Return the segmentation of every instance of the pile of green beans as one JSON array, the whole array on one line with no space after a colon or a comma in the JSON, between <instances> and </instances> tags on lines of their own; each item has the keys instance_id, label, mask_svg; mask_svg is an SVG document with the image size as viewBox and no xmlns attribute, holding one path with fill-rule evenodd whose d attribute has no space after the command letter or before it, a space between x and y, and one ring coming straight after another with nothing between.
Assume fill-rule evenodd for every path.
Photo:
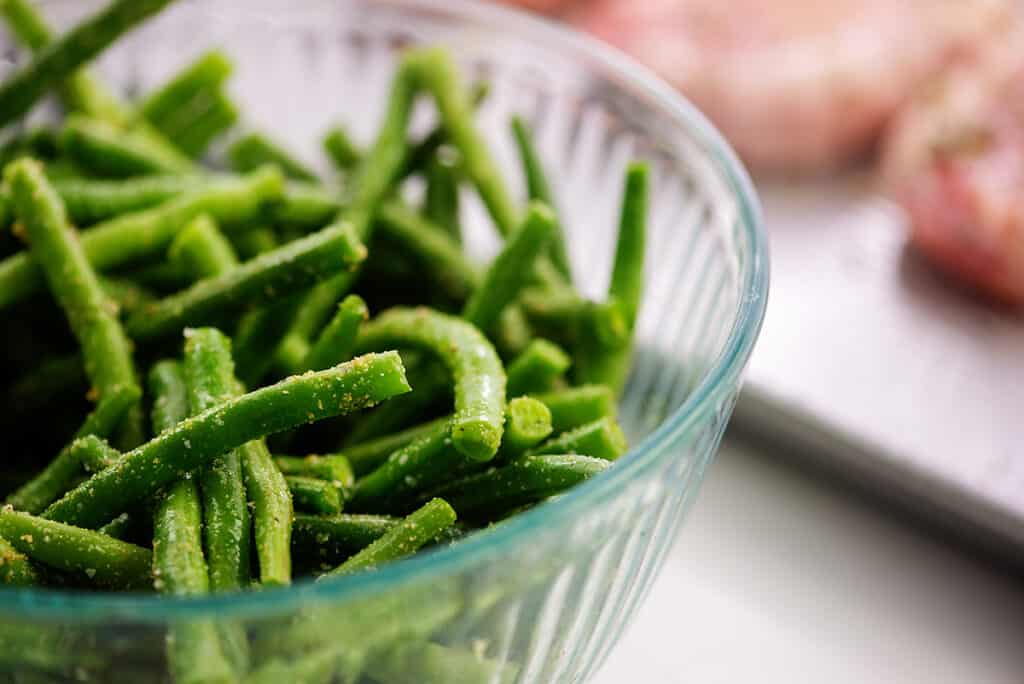
<instances>
[{"instance_id":1,"label":"pile of green beans","mask_svg":"<svg viewBox=\"0 0 1024 684\"><path fill-rule=\"evenodd\" d=\"M648 167L636 162L626 171L617 245L606 298L586 299L575 290L554 191L526 120L509 122L528 196L515 198L476 125L475 110L488 88L466 88L449 56L439 49L411 50L400 60L378 132L364 149L335 123L322 138L329 165L298 158L271 134L244 129L245 114L225 93L236 64L220 49L205 53L137 102L121 101L83 67L105 47L171 0L117 0L63 35L55 35L28 0L0 2L0 13L31 54L0 88L0 122L15 121L52 89L62 98L67 117L53 125L19 134L3 149L0 224L18 246L0 259L0 309L13 329L51 331L0 372L11 444L20 445L19 431L51 438L5 455L10 472L0 519L0 583L22 586L94 585L100 589L191 596L285 585L305 577L334 581L460 539L599 474L627 451L625 437L616 420L616 399L626 379L643 289ZM500 666L430 641L351 650L311 637L300 655L279 649L249 654L247 634L203 621L171 628L166 661L176 682L283 681L310 676L369 676L382 683L417 680L414 671L477 673L493 682ZM463 249L459 193L468 188L478 193L504 243L492 260L480 264ZM408 132L411 109L421 97L436 104L437 126L419 140ZM402 185L412 175L427 188L422 203L409 201ZM234 140L216 157L208 144L222 134ZM45 431L25 418L45 404Z\"/></svg>"}]
</instances>

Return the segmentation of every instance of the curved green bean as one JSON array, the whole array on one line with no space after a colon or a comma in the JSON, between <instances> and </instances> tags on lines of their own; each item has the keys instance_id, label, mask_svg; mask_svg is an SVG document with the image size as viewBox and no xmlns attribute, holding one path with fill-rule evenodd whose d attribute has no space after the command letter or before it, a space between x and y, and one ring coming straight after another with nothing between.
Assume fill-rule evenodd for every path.
<instances>
[{"instance_id":1,"label":"curved green bean","mask_svg":"<svg viewBox=\"0 0 1024 684\"><path fill-rule=\"evenodd\" d=\"M508 380L506 393L510 397L550 390L558 378L564 375L571 365L571 358L562 348L547 340L540 338L531 341L525 350L508 364L506 371Z\"/></svg>"},{"instance_id":2,"label":"curved green bean","mask_svg":"<svg viewBox=\"0 0 1024 684\"><path fill-rule=\"evenodd\" d=\"M100 585L125 589L144 589L151 586L152 553L147 549L112 538L97 532L3 508L0 512L0 537L6 539L19 551L35 561L63 571L75 572Z\"/></svg>"},{"instance_id":3,"label":"curved green bean","mask_svg":"<svg viewBox=\"0 0 1024 684\"><path fill-rule=\"evenodd\" d=\"M339 514L343 509L343 498L340 489L331 482L311 477L293 475L284 477L296 509L299 510L324 515L332 515Z\"/></svg>"},{"instance_id":4,"label":"curved green bean","mask_svg":"<svg viewBox=\"0 0 1024 684\"><path fill-rule=\"evenodd\" d=\"M115 40L141 22L163 9L172 0L116 0L98 13L88 18L52 42L42 47L32 60L25 66L6 78L0 86L0 124L9 123L26 112L51 88L70 76L81 66L101 52Z\"/></svg>"},{"instance_id":5,"label":"curved green bean","mask_svg":"<svg viewBox=\"0 0 1024 684\"><path fill-rule=\"evenodd\" d=\"M279 171L267 167L241 179L218 180L184 193L179 197L147 210L122 215L94 226L80 234L81 247L95 270L101 272L162 252L184 224L200 213L207 212L223 227L238 226L257 219L268 204L281 198L283 190L283 181ZM27 253L20 253L0 261L0 309L22 300L39 289L44 283L42 271L34 259Z\"/></svg>"},{"instance_id":6,"label":"curved green bean","mask_svg":"<svg viewBox=\"0 0 1024 684\"><path fill-rule=\"evenodd\" d=\"M448 503L436 497L406 517L376 540L323 577L344 575L376 569L379 565L406 557L434 539L438 534L452 525L456 519L456 513Z\"/></svg>"},{"instance_id":7,"label":"curved green bean","mask_svg":"<svg viewBox=\"0 0 1024 684\"><path fill-rule=\"evenodd\" d=\"M200 214L191 220L172 241L168 251L169 260L197 279L216 277L224 274L238 266L239 260L233 247L208 214Z\"/></svg>"},{"instance_id":8,"label":"curved green bean","mask_svg":"<svg viewBox=\"0 0 1024 684\"><path fill-rule=\"evenodd\" d=\"M417 347L435 354L450 371L454 380L455 412L452 421L452 439L456 449L468 457L477 460L487 460L493 457L500 443L503 428L506 378L501 362L491 344L478 329L465 321L425 308L395 308L381 314L363 326L357 345L357 352L393 347Z\"/></svg>"},{"instance_id":9,"label":"curved green bean","mask_svg":"<svg viewBox=\"0 0 1024 684\"><path fill-rule=\"evenodd\" d=\"M117 178L151 174L188 173L194 170L192 160L176 149L157 144L144 132L129 130L99 119L92 119L76 114L69 116L61 132L60 143L62 152L77 165L95 175Z\"/></svg>"},{"instance_id":10,"label":"curved green bean","mask_svg":"<svg viewBox=\"0 0 1024 684\"><path fill-rule=\"evenodd\" d=\"M535 260L544 250L556 226L554 215L546 205L531 201L521 226L507 240L503 248L485 272L479 287L474 291L462 312L464 318L482 330L489 330L507 305L517 298L519 293L531 279Z\"/></svg>"},{"instance_id":11,"label":"curved green bean","mask_svg":"<svg viewBox=\"0 0 1024 684\"><path fill-rule=\"evenodd\" d=\"M81 346L86 372L101 399L122 387L137 387L130 346L110 301L103 292L96 275L75 232L68 222L62 203L43 173L41 165L29 159L23 159L8 166L4 173L10 186L16 214L30 240L33 258L40 266L56 298L64 310L73 331ZM134 439L141 441L142 429L141 413L129 410L124 429L131 431Z\"/></svg>"},{"instance_id":12,"label":"curved green bean","mask_svg":"<svg viewBox=\"0 0 1024 684\"><path fill-rule=\"evenodd\" d=\"M338 305L338 311L319 336L295 371L319 370L351 358L361 324L367 320L369 316L365 302L358 295L349 295Z\"/></svg>"},{"instance_id":13,"label":"curved green bean","mask_svg":"<svg viewBox=\"0 0 1024 684\"><path fill-rule=\"evenodd\" d=\"M189 325L202 325L228 309L249 305L255 306L307 287L326 275L342 270L349 272L366 258L367 250L354 234L350 226L339 225L327 228L261 255L219 276L201 280L188 289L145 307L128 318L125 326L129 335L137 340L145 340L173 333Z\"/></svg>"},{"instance_id":14,"label":"curved green bean","mask_svg":"<svg viewBox=\"0 0 1024 684\"><path fill-rule=\"evenodd\" d=\"M249 582L250 522L239 450L231 450L215 456L201 471L199 477L205 550L211 591L239 590ZM235 395L235 380L229 340L216 328L185 329L185 341L183 370L188 388L190 413L196 415L214 407Z\"/></svg>"},{"instance_id":15,"label":"curved green bean","mask_svg":"<svg viewBox=\"0 0 1024 684\"><path fill-rule=\"evenodd\" d=\"M296 376L224 402L161 433L154 439L128 453L114 466L94 475L48 508L44 517L87 527L98 526L181 475L203 466L216 456L250 441L306 423L364 408L409 390L397 351L362 356L328 370Z\"/></svg>"}]
</instances>

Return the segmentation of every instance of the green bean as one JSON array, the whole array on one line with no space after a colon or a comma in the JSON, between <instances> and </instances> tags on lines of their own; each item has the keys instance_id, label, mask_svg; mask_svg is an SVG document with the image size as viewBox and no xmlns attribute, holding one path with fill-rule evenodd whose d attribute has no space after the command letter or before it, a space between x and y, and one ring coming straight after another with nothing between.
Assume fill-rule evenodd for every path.
<instances>
[{"instance_id":1,"label":"green bean","mask_svg":"<svg viewBox=\"0 0 1024 684\"><path fill-rule=\"evenodd\" d=\"M16 37L33 51L38 51L52 41L52 33L42 17L28 0L7 0L0 4L0 9L7 23Z\"/></svg>"},{"instance_id":2,"label":"green bean","mask_svg":"<svg viewBox=\"0 0 1024 684\"><path fill-rule=\"evenodd\" d=\"M283 187L282 179L277 169L263 169L243 178L212 182L153 208L120 216L83 231L80 236L81 247L95 270L102 272L163 251L184 224L200 213L207 212L223 227L236 226L255 219L266 204L280 198ZM37 263L25 252L0 260L0 308L9 306L35 292L43 283L43 275Z\"/></svg>"},{"instance_id":3,"label":"green bean","mask_svg":"<svg viewBox=\"0 0 1024 684\"><path fill-rule=\"evenodd\" d=\"M113 447L104 439L95 435L90 435L78 438L69 445L69 449L77 461L86 472L91 473L98 472L114 464L121 457L121 453Z\"/></svg>"},{"instance_id":4,"label":"green bean","mask_svg":"<svg viewBox=\"0 0 1024 684\"><path fill-rule=\"evenodd\" d=\"M431 431L392 453L382 465L357 481L350 500L351 509L363 511L390 511L401 507L403 503L415 498L415 493L435 488L451 477L453 473L466 468L467 458L452 448L450 421L446 421L437 425Z\"/></svg>"},{"instance_id":5,"label":"green bean","mask_svg":"<svg viewBox=\"0 0 1024 684\"><path fill-rule=\"evenodd\" d=\"M234 237L232 241L234 247L241 258L247 260L265 252L275 249L280 243L274 230L269 227L260 227L248 230Z\"/></svg>"},{"instance_id":6,"label":"green bean","mask_svg":"<svg viewBox=\"0 0 1024 684\"><path fill-rule=\"evenodd\" d=\"M436 103L445 132L462 157L462 168L475 185L499 232L507 237L514 233L519 223L519 215L483 138L474 125L472 104L461 84L458 74L448 55L440 49L421 49L409 53L407 59L418 85L431 93Z\"/></svg>"},{"instance_id":7,"label":"green bean","mask_svg":"<svg viewBox=\"0 0 1024 684\"><path fill-rule=\"evenodd\" d=\"M375 469L388 459L390 454L429 433L440 424L450 422L451 417L447 416L423 424L411 427L401 431L347 447L341 452L349 461L356 475L363 475Z\"/></svg>"},{"instance_id":8,"label":"green bean","mask_svg":"<svg viewBox=\"0 0 1024 684\"><path fill-rule=\"evenodd\" d=\"M437 157L442 148L450 141L444 125L438 125L410 149L401 175L401 179L427 168L432 160ZM490 92L490 87L488 81L477 81L471 85L468 95L469 105L475 110L486 100Z\"/></svg>"},{"instance_id":9,"label":"green bean","mask_svg":"<svg viewBox=\"0 0 1024 684\"><path fill-rule=\"evenodd\" d=\"M342 206L335 194L322 186L315 184L291 181L287 184L282 201L272 206L268 214L268 221L282 227L292 227L304 230L315 229L325 226L335 218Z\"/></svg>"},{"instance_id":10,"label":"green bean","mask_svg":"<svg viewBox=\"0 0 1024 684\"><path fill-rule=\"evenodd\" d=\"M193 170L192 161L176 149L154 144L152 138L144 133L124 129L99 119L90 119L80 115L71 115L66 121L61 134L61 149L76 165L96 175L117 178L148 174L187 173Z\"/></svg>"},{"instance_id":11,"label":"green bean","mask_svg":"<svg viewBox=\"0 0 1024 684\"><path fill-rule=\"evenodd\" d=\"M609 298L617 303L623 313L628 334L625 343L592 352L586 348L574 370L577 382L595 382L607 384L616 392L620 391L628 373L632 346L632 335L643 291L643 274L647 207L648 167L642 163L633 163L627 171L623 196L617 244L609 290Z\"/></svg>"},{"instance_id":12,"label":"green bean","mask_svg":"<svg viewBox=\"0 0 1024 684\"><path fill-rule=\"evenodd\" d=\"M7 77L0 86L0 124L6 124L28 111L50 88L72 75L74 71L100 53L115 40L139 23L163 9L171 0L115 0L105 9L82 22L39 51L29 64Z\"/></svg>"},{"instance_id":13,"label":"green bean","mask_svg":"<svg viewBox=\"0 0 1024 684\"><path fill-rule=\"evenodd\" d=\"M105 295L115 306L118 314L128 314L157 299L157 295L130 279L118 277L102 276L98 279Z\"/></svg>"},{"instance_id":14,"label":"green bean","mask_svg":"<svg viewBox=\"0 0 1024 684\"><path fill-rule=\"evenodd\" d=\"M224 402L165 431L149 442L128 453L114 466L96 474L49 507L44 514L48 518L85 526L100 525L121 511L187 472L203 466L216 456L250 441L309 422L357 410L410 390L397 352L363 356L325 371L297 376Z\"/></svg>"},{"instance_id":15,"label":"green bean","mask_svg":"<svg viewBox=\"0 0 1024 684\"><path fill-rule=\"evenodd\" d=\"M530 397L519 397L509 401L506 413L506 426L500 453L503 459L514 458L539 444L552 433L551 413L547 406L538 400Z\"/></svg>"},{"instance_id":16,"label":"green bean","mask_svg":"<svg viewBox=\"0 0 1024 684\"><path fill-rule=\"evenodd\" d=\"M397 560L412 554L455 522L456 514L450 505L443 500L435 498L428 502L405 518L379 538L324 576L338 576L376 569L381 564Z\"/></svg>"},{"instance_id":17,"label":"green bean","mask_svg":"<svg viewBox=\"0 0 1024 684\"><path fill-rule=\"evenodd\" d=\"M614 302L594 302L583 298L573 291L563 288L552 290L542 287L531 287L524 290L520 299L524 311L531 323L539 329L575 346L581 338L589 337L604 347L615 347L623 345L628 339L629 333L624 311Z\"/></svg>"},{"instance_id":18,"label":"green bean","mask_svg":"<svg viewBox=\"0 0 1024 684\"><path fill-rule=\"evenodd\" d=\"M285 585L290 583L292 574L290 549L292 530L293 504L286 481L272 459L264 441L260 439L248 443L241 447L243 473L247 492L251 500L256 554L259 562L260 583L265 586Z\"/></svg>"},{"instance_id":19,"label":"green bean","mask_svg":"<svg viewBox=\"0 0 1024 684\"><path fill-rule=\"evenodd\" d=\"M113 519L108 523L100 527L97 531L102 534L117 539L124 540L132 530L134 520L130 514L126 513L122 513Z\"/></svg>"},{"instance_id":20,"label":"green bean","mask_svg":"<svg viewBox=\"0 0 1024 684\"><path fill-rule=\"evenodd\" d=\"M250 524L240 454L236 449L215 456L201 471L199 479L206 558L209 569L210 588L213 592L240 589L249 582ZM235 380L229 340L215 328L185 329L185 342L183 370L189 390L190 414L196 415L216 406L235 395Z\"/></svg>"},{"instance_id":21,"label":"green bean","mask_svg":"<svg viewBox=\"0 0 1024 684\"><path fill-rule=\"evenodd\" d=\"M84 574L90 580L105 586L130 589L143 589L151 584L152 553L147 549L114 539L93 531L3 508L0 512L0 536L9 541L16 549L35 561L60 570Z\"/></svg>"},{"instance_id":22,"label":"green bean","mask_svg":"<svg viewBox=\"0 0 1024 684\"><path fill-rule=\"evenodd\" d=\"M281 168L287 177L303 181L317 181L317 175L304 164L293 157L279 144L258 133L251 133L237 139L228 149L227 154L231 167L237 171L246 172L268 163L274 164Z\"/></svg>"},{"instance_id":23,"label":"green bean","mask_svg":"<svg viewBox=\"0 0 1024 684\"><path fill-rule=\"evenodd\" d=\"M517 297L530 278L534 261L545 248L555 226L555 219L551 210L541 203L531 202L521 226L509 237L502 250L488 268L479 287L473 293L463 310L463 317L481 329L490 329L504 308Z\"/></svg>"},{"instance_id":24,"label":"green bean","mask_svg":"<svg viewBox=\"0 0 1024 684\"><path fill-rule=\"evenodd\" d=\"M397 525L400 519L388 516L360 514L342 514L334 516L323 516L297 513L294 520L292 541L293 553L310 552L315 551L320 560L336 563L360 551Z\"/></svg>"},{"instance_id":25,"label":"green bean","mask_svg":"<svg viewBox=\"0 0 1024 684\"><path fill-rule=\"evenodd\" d=\"M617 412L614 393L605 385L584 385L577 387L535 395L533 397L544 403L551 412L553 431L555 435L606 417L614 418Z\"/></svg>"},{"instance_id":26,"label":"green bean","mask_svg":"<svg viewBox=\"0 0 1024 684\"><path fill-rule=\"evenodd\" d=\"M509 397L551 390L556 380L566 372L571 364L571 359L565 351L555 344L544 339L539 338L530 342L526 349L507 366L507 393Z\"/></svg>"},{"instance_id":27,"label":"green bean","mask_svg":"<svg viewBox=\"0 0 1024 684\"><path fill-rule=\"evenodd\" d=\"M362 153L349 136L345 128L339 125L331 128L325 135L322 142L323 149L334 164L340 170L347 171L356 166L362 157Z\"/></svg>"},{"instance_id":28,"label":"green bean","mask_svg":"<svg viewBox=\"0 0 1024 684\"><path fill-rule=\"evenodd\" d=\"M239 378L246 386L257 386L275 364L275 355L290 327L300 304L307 293L302 292L265 305L260 308L243 315L239 321L234 340L234 357Z\"/></svg>"},{"instance_id":29,"label":"green bean","mask_svg":"<svg viewBox=\"0 0 1024 684\"><path fill-rule=\"evenodd\" d=\"M148 95L139 106L138 112L159 129L164 130L166 122L174 117L176 113L195 98L219 89L231 74L233 66L226 54L219 50L211 50L203 54L176 74L162 86ZM179 132L179 128L172 132Z\"/></svg>"},{"instance_id":30,"label":"green bean","mask_svg":"<svg viewBox=\"0 0 1024 684\"><path fill-rule=\"evenodd\" d=\"M172 241L168 251L169 260L180 265L183 270L200 279L220 276L237 267L239 263L238 257L230 243L208 214L200 214L191 220Z\"/></svg>"},{"instance_id":31,"label":"green bean","mask_svg":"<svg viewBox=\"0 0 1024 684\"><path fill-rule=\"evenodd\" d=\"M340 513L343 509L343 498L340 490L333 483L315 478L302 476L286 476L285 478L296 509L323 515L332 515Z\"/></svg>"},{"instance_id":32,"label":"green bean","mask_svg":"<svg viewBox=\"0 0 1024 684\"><path fill-rule=\"evenodd\" d=\"M162 593L185 596L207 594L209 589L208 567L203 553L202 530L202 506L196 480L188 476L173 483L159 501L154 515L153 570L155 588ZM231 682L231 668L222 650L222 645L215 627L208 621L193 621L170 626L167 647L168 661L176 681ZM152 416L154 431L160 432L171 429L189 414L189 392L182 364L171 361L162 361L155 364L149 375L150 389L155 398Z\"/></svg>"},{"instance_id":33,"label":"green bean","mask_svg":"<svg viewBox=\"0 0 1024 684\"><path fill-rule=\"evenodd\" d=\"M492 518L516 507L534 503L562 492L600 473L610 465L608 461L585 456L556 454L523 456L501 467L470 475L437 489L434 495L447 498L463 518L484 519Z\"/></svg>"},{"instance_id":34,"label":"green bean","mask_svg":"<svg viewBox=\"0 0 1024 684\"><path fill-rule=\"evenodd\" d=\"M239 113L235 104L223 91L217 91L193 105L192 119L182 124L185 128L173 137L177 147L192 159L200 157L207 149L213 140L233 127L239 119Z\"/></svg>"},{"instance_id":35,"label":"green bean","mask_svg":"<svg viewBox=\"0 0 1024 684\"><path fill-rule=\"evenodd\" d=\"M612 417L605 417L593 422L585 424L556 436L531 450L531 454L578 454L611 461L616 460L628 449L626 439L620 427Z\"/></svg>"},{"instance_id":36,"label":"green bean","mask_svg":"<svg viewBox=\"0 0 1024 684\"><path fill-rule=\"evenodd\" d=\"M10 185L16 212L30 240L33 258L39 263L57 300L65 311L73 332L81 345L86 372L102 399L124 386L137 387L130 346L110 302L102 291L95 272L89 263L81 243L68 222L63 206L38 163L25 159L8 166L5 174ZM141 439L141 414L130 410L123 424Z\"/></svg>"},{"instance_id":37,"label":"green bean","mask_svg":"<svg viewBox=\"0 0 1024 684\"><path fill-rule=\"evenodd\" d=\"M444 646L434 643L414 641L409 641L381 649L366 661L365 671L379 684L401 684L412 681L422 684L512 684L517 679L519 668L514 664L491 660L469 651Z\"/></svg>"},{"instance_id":38,"label":"green bean","mask_svg":"<svg viewBox=\"0 0 1024 684\"><path fill-rule=\"evenodd\" d=\"M539 156L533 141L533 136L528 125L521 117L514 115L511 120L511 127L525 178L529 199L543 202L554 210L555 206L554 198ZM548 252L551 261L568 283L572 281L571 268L566 248L565 239L560 223L556 215L554 229L549 241Z\"/></svg>"},{"instance_id":39,"label":"green bean","mask_svg":"<svg viewBox=\"0 0 1024 684\"><path fill-rule=\"evenodd\" d=\"M217 277L200 280L188 289L159 301L130 316L125 326L129 335L139 341L173 333L189 325L201 325L228 309L249 305L256 306L288 293L301 290L327 274L356 267L367 255L366 249L347 224L327 228L257 257Z\"/></svg>"},{"instance_id":40,"label":"green bean","mask_svg":"<svg viewBox=\"0 0 1024 684\"><path fill-rule=\"evenodd\" d=\"M41 582L37 571L27 557L4 539L0 537L0 584L23 586L37 585Z\"/></svg>"},{"instance_id":41,"label":"green bean","mask_svg":"<svg viewBox=\"0 0 1024 684\"><path fill-rule=\"evenodd\" d=\"M279 470L286 476L300 476L316 478L332 483L336 488L351 489L355 483L355 476L350 463L346 457L340 454L331 454L327 455L309 455L304 457L284 456L274 457L274 462Z\"/></svg>"},{"instance_id":42,"label":"green bean","mask_svg":"<svg viewBox=\"0 0 1024 684\"><path fill-rule=\"evenodd\" d=\"M433 353L450 371L454 380L455 410L452 426L452 440L457 450L474 460L487 460L493 457L500 443L503 428L506 378L501 362L489 341L472 325L459 319L424 308L395 308L381 314L363 326L357 346L362 351L392 347L417 347Z\"/></svg>"},{"instance_id":43,"label":"green bean","mask_svg":"<svg viewBox=\"0 0 1024 684\"><path fill-rule=\"evenodd\" d=\"M381 202L391 191L401 169L407 152L406 132L415 91L407 61L404 60L393 80L386 114L374 144L352 174L350 203L338 213L336 223L351 225L356 235L366 243L370 238L374 216ZM354 274L344 273L327 280L312 290L301 305L291 330L285 337L283 348L307 345L315 332L326 323L335 304L351 287Z\"/></svg>"},{"instance_id":44,"label":"green bean","mask_svg":"<svg viewBox=\"0 0 1024 684\"><path fill-rule=\"evenodd\" d=\"M459 213L458 176L451 161L436 157L427 166L427 183L423 209L424 217L441 227L457 242L461 244L462 240Z\"/></svg>"},{"instance_id":45,"label":"green bean","mask_svg":"<svg viewBox=\"0 0 1024 684\"><path fill-rule=\"evenodd\" d=\"M434 224L399 201L390 201L382 204L377 215L379 229L385 235L392 238L414 256L440 288L453 299L460 302L465 301L482 280L477 266L465 255L460 245L442 228Z\"/></svg>"},{"instance_id":46,"label":"green bean","mask_svg":"<svg viewBox=\"0 0 1024 684\"><path fill-rule=\"evenodd\" d=\"M300 372L307 370L319 370L349 359L352 353L361 324L368 319L368 310L364 301L356 295L349 295L338 305L338 311L319 336L295 371Z\"/></svg>"}]
</instances>

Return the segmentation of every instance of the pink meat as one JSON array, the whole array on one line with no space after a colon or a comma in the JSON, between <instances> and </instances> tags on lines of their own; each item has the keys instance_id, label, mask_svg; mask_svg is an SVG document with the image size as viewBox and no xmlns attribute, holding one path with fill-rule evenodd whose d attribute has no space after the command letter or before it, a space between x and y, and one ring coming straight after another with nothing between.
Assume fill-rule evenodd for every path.
<instances>
[{"instance_id":1,"label":"pink meat","mask_svg":"<svg viewBox=\"0 0 1024 684\"><path fill-rule=\"evenodd\" d=\"M553 15L565 9L573 0L496 0L501 4L505 4L515 6L535 12Z\"/></svg>"},{"instance_id":2,"label":"pink meat","mask_svg":"<svg viewBox=\"0 0 1024 684\"><path fill-rule=\"evenodd\" d=\"M913 102L894 120L883 144L883 175L895 198L906 208L912 225L912 241L939 266L957 278L1005 302L1024 306L1024 33L1015 34L954 69Z\"/></svg>"},{"instance_id":3,"label":"pink meat","mask_svg":"<svg viewBox=\"0 0 1024 684\"><path fill-rule=\"evenodd\" d=\"M595 0L582 3L573 14L573 22L638 58L675 85L711 118L752 166L775 170L804 170L836 166L868 151L891 115L915 85L944 65L958 51L969 49L993 33L1011 12L1007 0Z\"/></svg>"}]
</instances>

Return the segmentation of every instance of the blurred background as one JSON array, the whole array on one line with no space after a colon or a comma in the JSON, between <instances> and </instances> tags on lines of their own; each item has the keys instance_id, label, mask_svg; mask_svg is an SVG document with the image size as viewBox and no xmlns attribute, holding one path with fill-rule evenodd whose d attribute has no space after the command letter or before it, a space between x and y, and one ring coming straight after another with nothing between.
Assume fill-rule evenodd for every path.
<instances>
[{"instance_id":1,"label":"blurred background","mask_svg":"<svg viewBox=\"0 0 1024 684\"><path fill-rule=\"evenodd\" d=\"M1024 682L1024 584L1024 296L1024 41L1020 3L1004 0L504 0L583 30L639 60L681 91L721 129L755 176L772 245L773 279L767 321L729 437L691 523L638 622L598 684L644 677L654 682L690 681L736 681L751 675L762 681ZM708 630L699 635L672 631L672 616L682 610L709 615Z\"/></svg>"}]
</instances>

